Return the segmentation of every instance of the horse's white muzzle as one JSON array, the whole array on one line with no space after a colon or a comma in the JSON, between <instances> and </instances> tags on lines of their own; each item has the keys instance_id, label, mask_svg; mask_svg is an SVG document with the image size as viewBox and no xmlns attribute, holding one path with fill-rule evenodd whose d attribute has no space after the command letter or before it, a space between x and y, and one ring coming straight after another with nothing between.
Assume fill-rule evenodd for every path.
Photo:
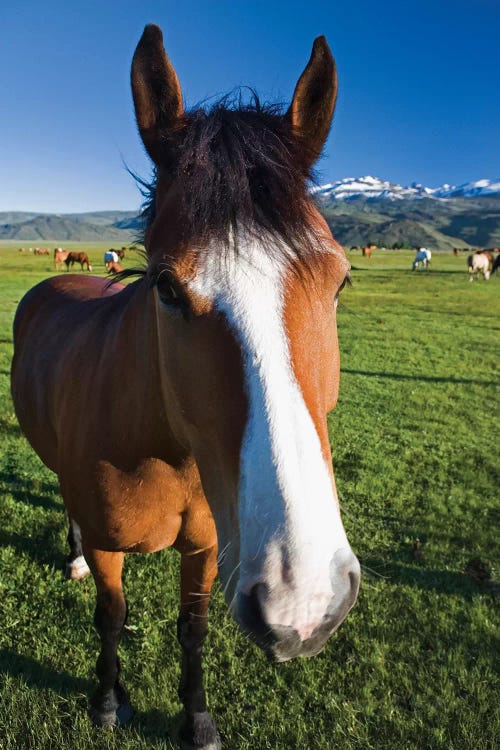
<instances>
[{"instance_id":1,"label":"horse's white muzzle","mask_svg":"<svg viewBox=\"0 0 500 750\"><path fill-rule=\"evenodd\" d=\"M330 636L340 625L356 601L360 580L360 564L350 547L344 547L334 554L327 576L318 575L308 580L294 581L293 577L283 576L278 582L275 576L272 584L264 579L239 582L236 600L236 619L241 628L275 661L284 661L300 656L313 656L321 650Z\"/></svg>"}]
</instances>

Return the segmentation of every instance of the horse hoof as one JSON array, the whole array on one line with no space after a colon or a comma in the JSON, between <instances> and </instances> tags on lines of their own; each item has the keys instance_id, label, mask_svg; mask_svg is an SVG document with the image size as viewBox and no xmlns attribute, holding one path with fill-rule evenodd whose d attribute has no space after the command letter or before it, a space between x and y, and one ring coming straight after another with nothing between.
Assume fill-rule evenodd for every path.
<instances>
[{"instance_id":1,"label":"horse hoof","mask_svg":"<svg viewBox=\"0 0 500 750\"><path fill-rule=\"evenodd\" d=\"M91 572L84 557L80 556L73 560L66 563L65 573L65 577L70 580L80 580L87 576Z\"/></svg>"},{"instance_id":2,"label":"horse hoof","mask_svg":"<svg viewBox=\"0 0 500 750\"><path fill-rule=\"evenodd\" d=\"M186 716L185 720L180 732L180 744L181 750L222 750L221 740L216 728L215 721L209 712L206 711Z\"/></svg>"},{"instance_id":3,"label":"horse hoof","mask_svg":"<svg viewBox=\"0 0 500 750\"><path fill-rule=\"evenodd\" d=\"M116 709L107 711L91 706L89 710L89 716L93 724L100 727L115 727L122 726L129 722L134 714L133 709L129 702L127 701L120 704Z\"/></svg>"},{"instance_id":4,"label":"horse hoof","mask_svg":"<svg viewBox=\"0 0 500 750\"><path fill-rule=\"evenodd\" d=\"M121 726L127 723L133 717L133 709L129 701L127 692L120 683L117 683L114 689L103 697L97 693L95 697L91 700L89 710L89 716L94 725L102 727L110 727Z\"/></svg>"}]
</instances>

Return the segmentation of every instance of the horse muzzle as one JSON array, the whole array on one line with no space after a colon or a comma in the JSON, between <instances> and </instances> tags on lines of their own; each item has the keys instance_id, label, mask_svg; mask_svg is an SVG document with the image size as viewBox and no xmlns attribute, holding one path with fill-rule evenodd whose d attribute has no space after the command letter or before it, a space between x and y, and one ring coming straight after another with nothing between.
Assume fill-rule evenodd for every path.
<instances>
[{"instance_id":1,"label":"horse muzzle","mask_svg":"<svg viewBox=\"0 0 500 750\"><path fill-rule=\"evenodd\" d=\"M283 662L300 656L305 657L315 656L322 650L330 636L341 624L356 601L360 582L360 563L350 549L339 569L337 565L331 575L331 589L328 601L321 616L317 614L311 623L309 616L306 623L301 615L303 611L311 610L310 603L306 598L294 605L294 590L286 592L281 587L273 595L266 583L260 582L255 584L247 594L240 591L237 595L236 619L240 627L257 645L261 647L272 661ZM273 598L279 600L278 606L274 606ZM279 617L280 610L287 615Z\"/></svg>"}]
</instances>

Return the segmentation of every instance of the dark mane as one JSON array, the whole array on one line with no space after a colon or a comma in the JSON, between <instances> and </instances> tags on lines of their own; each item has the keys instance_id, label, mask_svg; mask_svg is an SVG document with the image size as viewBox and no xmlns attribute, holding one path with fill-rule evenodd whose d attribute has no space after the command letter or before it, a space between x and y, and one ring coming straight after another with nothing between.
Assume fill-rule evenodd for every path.
<instances>
[{"instance_id":1,"label":"dark mane","mask_svg":"<svg viewBox=\"0 0 500 750\"><path fill-rule=\"evenodd\" d=\"M164 137L160 168L170 175L180 196L183 241L203 247L209 241L217 240L222 247L227 247L232 233L239 229L260 235L267 234L284 243L289 254L296 258L304 254L311 241L308 207L310 203L306 181L311 179L310 165L313 159L277 105L262 105L253 91L251 101L243 104L241 94L224 97L208 109L201 108L185 113L178 128ZM154 220L156 177L150 185L139 180L141 190L146 198L142 213L145 231Z\"/></svg>"}]
</instances>

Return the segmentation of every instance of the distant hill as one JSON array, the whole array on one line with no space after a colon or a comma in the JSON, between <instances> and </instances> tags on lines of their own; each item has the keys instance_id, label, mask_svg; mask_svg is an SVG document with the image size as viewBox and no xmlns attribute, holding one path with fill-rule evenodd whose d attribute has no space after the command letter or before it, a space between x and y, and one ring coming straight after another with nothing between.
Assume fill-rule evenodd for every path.
<instances>
[{"instance_id":1,"label":"distant hill","mask_svg":"<svg viewBox=\"0 0 500 750\"><path fill-rule=\"evenodd\" d=\"M347 247L371 242L381 246L390 247L396 243L411 246L429 246L433 248L449 249L456 246L479 247L500 246L500 180L481 180L456 187L447 185L433 189L415 183L407 187L369 176L358 178L348 178L312 189L316 203L326 219L336 239ZM44 214L32 212L0 212L0 240L17 240L21 243L40 244L50 242L68 243L74 241L110 241L125 245L135 241L140 232L141 221L136 211L101 211L81 214Z\"/></svg>"},{"instance_id":2,"label":"distant hill","mask_svg":"<svg viewBox=\"0 0 500 750\"><path fill-rule=\"evenodd\" d=\"M125 245L135 241L140 230L140 219L137 212L127 211L104 211L99 212L76 214L40 214L24 212L10 212L0 213L0 240L18 240L22 242L36 242L113 241L120 242Z\"/></svg>"},{"instance_id":3,"label":"distant hill","mask_svg":"<svg viewBox=\"0 0 500 750\"><path fill-rule=\"evenodd\" d=\"M490 197L438 199L425 197L418 200L403 197L395 201L388 198L360 198L347 201L321 198L318 202L319 208L324 215L336 239L347 247L372 242L380 246L390 247L397 242L411 246L428 246L444 249L455 247L485 247L500 246L500 195Z\"/></svg>"},{"instance_id":4,"label":"distant hill","mask_svg":"<svg viewBox=\"0 0 500 750\"><path fill-rule=\"evenodd\" d=\"M436 248L448 249L455 246L480 247L500 246L500 180L481 180L456 187L446 185L434 189L415 183L408 187L368 176L360 178L348 178L312 189L318 206L325 216L336 239L346 246L359 245L369 242L388 247L398 243L412 246L427 245Z\"/></svg>"}]
</instances>

